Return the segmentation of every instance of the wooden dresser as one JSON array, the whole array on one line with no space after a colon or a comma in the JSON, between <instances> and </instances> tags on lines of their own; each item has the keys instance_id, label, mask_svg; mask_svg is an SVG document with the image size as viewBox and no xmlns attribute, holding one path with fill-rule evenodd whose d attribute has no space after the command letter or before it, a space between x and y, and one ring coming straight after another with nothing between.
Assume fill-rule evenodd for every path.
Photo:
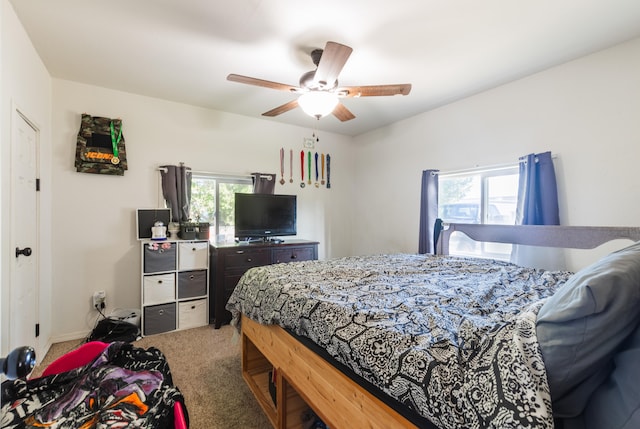
<instances>
[{"instance_id":1,"label":"wooden dresser","mask_svg":"<svg viewBox=\"0 0 640 429\"><path fill-rule=\"evenodd\" d=\"M290 239L278 244L266 242L248 244L238 243L228 243L212 244L210 255L211 259L210 264L211 274L210 281L213 291L213 300L210 296L209 308L210 321L216 329L230 321L231 315L225 308L227 301L241 277L249 268L273 264L299 261L314 260L318 259L318 242L296 239Z\"/></svg>"}]
</instances>

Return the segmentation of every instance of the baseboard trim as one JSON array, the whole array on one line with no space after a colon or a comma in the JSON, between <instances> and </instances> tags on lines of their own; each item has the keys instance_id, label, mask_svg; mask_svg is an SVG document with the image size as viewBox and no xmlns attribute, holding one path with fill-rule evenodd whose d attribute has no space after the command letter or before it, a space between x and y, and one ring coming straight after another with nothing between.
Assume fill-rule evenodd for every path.
<instances>
[{"instance_id":1,"label":"baseboard trim","mask_svg":"<svg viewBox=\"0 0 640 429\"><path fill-rule=\"evenodd\" d=\"M79 332L64 334L65 335L52 336L49 343L53 344L61 342L83 339L87 338L91 332L92 331L81 331L83 332Z\"/></svg>"}]
</instances>

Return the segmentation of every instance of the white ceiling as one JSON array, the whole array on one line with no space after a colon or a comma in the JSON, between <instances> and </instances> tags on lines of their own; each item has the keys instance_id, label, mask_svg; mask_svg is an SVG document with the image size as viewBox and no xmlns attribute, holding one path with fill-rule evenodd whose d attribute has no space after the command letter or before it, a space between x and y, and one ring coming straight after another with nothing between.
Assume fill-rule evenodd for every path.
<instances>
[{"instance_id":1,"label":"white ceiling","mask_svg":"<svg viewBox=\"0 0 640 429\"><path fill-rule=\"evenodd\" d=\"M51 76L258 118L261 114L294 98L290 93L226 81L227 74L235 73L297 86L301 74L314 68L308 53L331 40L353 47L353 52L340 75L341 86L412 83L412 91L409 96L352 98L342 101L357 117L343 124L331 115L318 121L295 109L270 120L349 135L359 134L636 37L640 36L640 0L325 0L314 2L295 0L10 0Z\"/></svg>"}]
</instances>

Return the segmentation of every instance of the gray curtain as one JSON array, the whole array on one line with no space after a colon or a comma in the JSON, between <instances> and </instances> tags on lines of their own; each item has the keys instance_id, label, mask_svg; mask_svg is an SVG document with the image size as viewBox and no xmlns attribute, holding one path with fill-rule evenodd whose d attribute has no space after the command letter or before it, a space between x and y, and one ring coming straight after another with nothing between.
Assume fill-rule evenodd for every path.
<instances>
[{"instance_id":1,"label":"gray curtain","mask_svg":"<svg viewBox=\"0 0 640 429\"><path fill-rule=\"evenodd\" d=\"M253 193L270 194L274 194L276 179L276 174L258 173L252 173L253 183Z\"/></svg>"},{"instance_id":2,"label":"gray curtain","mask_svg":"<svg viewBox=\"0 0 640 429\"><path fill-rule=\"evenodd\" d=\"M435 253L434 228L438 213L438 174L439 170L423 170L422 175L419 227L419 254Z\"/></svg>"},{"instance_id":3,"label":"gray curtain","mask_svg":"<svg viewBox=\"0 0 640 429\"><path fill-rule=\"evenodd\" d=\"M172 222L183 222L190 219L191 180L192 180L191 168L182 165L178 166L172 165L165 165L161 167L162 189L163 195L167 205L171 210Z\"/></svg>"}]
</instances>

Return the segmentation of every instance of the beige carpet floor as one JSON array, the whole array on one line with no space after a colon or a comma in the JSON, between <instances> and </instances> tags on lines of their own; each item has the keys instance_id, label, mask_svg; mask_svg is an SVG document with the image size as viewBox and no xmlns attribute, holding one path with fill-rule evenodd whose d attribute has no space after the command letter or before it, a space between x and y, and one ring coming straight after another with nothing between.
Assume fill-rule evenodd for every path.
<instances>
[{"instance_id":1,"label":"beige carpet floor","mask_svg":"<svg viewBox=\"0 0 640 429\"><path fill-rule=\"evenodd\" d=\"M228 325L216 330L210 325L203 327L150 336L134 342L135 346L144 348L156 347L164 353L170 365L174 382L184 395L192 429L266 429L272 427L242 378L240 359L240 344L234 336L234 328ZM39 363L31 376L38 376L47 365L58 357L82 344L83 340L77 340L54 344L43 360L38 358Z\"/></svg>"}]
</instances>

